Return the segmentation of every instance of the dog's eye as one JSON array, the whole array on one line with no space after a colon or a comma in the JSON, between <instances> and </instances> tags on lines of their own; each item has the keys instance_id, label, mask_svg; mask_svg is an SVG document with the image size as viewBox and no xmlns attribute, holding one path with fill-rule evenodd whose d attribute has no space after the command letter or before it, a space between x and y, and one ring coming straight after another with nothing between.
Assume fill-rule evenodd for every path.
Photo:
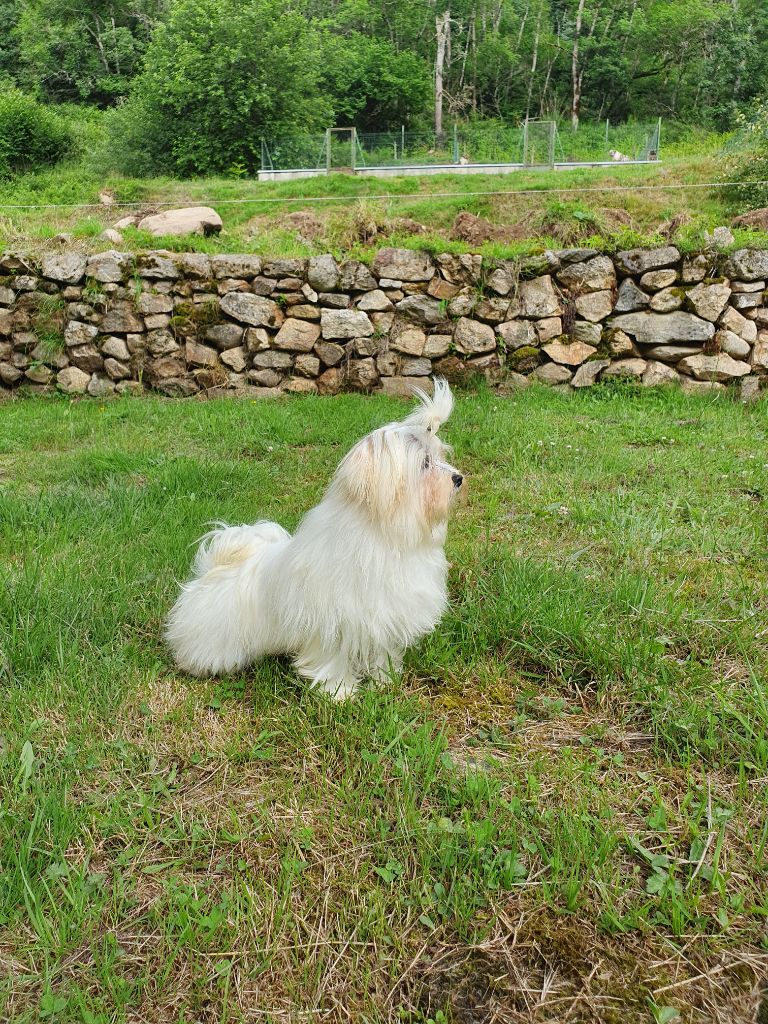
<instances>
[{"instance_id":1,"label":"dog's eye","mask_svg":"<svg viewBox=\"0 0 768 1024\"><path fill-rule=\"evenodd\" d=\"M425 455L422 466L422 471L426 471L430 469L432 465L432 459L430 455Z\"/></svg>"}]
</instances>

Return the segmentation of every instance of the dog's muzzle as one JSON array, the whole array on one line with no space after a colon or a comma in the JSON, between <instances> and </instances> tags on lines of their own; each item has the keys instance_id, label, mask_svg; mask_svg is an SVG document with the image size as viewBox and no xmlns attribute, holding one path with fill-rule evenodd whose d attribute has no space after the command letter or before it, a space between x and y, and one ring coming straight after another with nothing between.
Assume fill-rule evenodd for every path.
<instances>
[{"instance_id":1,"label":"dog's muzzle","mask_svg":"<svg viewBox=\"0 0 768 1024\"><path fill-rule=\"evenodd\" d=\"M463 480L463 476L457 472L452 475L452 480L454 488L458 490L462 486Z\"/></svg>"}]
</instances>

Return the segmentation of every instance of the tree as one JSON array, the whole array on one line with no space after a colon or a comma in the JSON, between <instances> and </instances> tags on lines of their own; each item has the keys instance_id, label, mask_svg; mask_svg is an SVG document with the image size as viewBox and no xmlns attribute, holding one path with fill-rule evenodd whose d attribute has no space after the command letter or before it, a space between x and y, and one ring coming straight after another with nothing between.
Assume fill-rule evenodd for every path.
<instances>
[{"instance_id":1,"label":"tree","mask_svg":"<svg viewBox=\"0 0 768 1024\"><path fill-rule=\"evenodd\" d=\"M135 84L128 102L113 118L111 135L123 168L135 171L150 169L185 175L226 172L235 167L253 171L258 164L261 138L294 132L303 133L324 129L333 119L332 106L321 90L322 40L317 30L299 13L286 10L282 0L176 0L167 22L156 29L145 59L145 69Z\"/></svg>"}]
</instances>

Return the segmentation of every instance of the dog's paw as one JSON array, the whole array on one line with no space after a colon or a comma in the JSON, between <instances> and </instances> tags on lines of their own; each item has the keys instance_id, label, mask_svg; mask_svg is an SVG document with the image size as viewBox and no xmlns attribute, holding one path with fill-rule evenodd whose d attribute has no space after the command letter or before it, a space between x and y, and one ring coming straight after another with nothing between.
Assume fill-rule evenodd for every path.
<instances>
[{"instance_id":1,"label":"dog's paw","mask_svg":"<svg viewBox=\"0 0 768 1024\"><path fill-rule=\"evenodd\" d=\"M334 701L341 702L352 698L357 692L359 684L356 680L325 680L319 681L315 684L316 688L328 694Z\"/></svg>"}]
</instances>

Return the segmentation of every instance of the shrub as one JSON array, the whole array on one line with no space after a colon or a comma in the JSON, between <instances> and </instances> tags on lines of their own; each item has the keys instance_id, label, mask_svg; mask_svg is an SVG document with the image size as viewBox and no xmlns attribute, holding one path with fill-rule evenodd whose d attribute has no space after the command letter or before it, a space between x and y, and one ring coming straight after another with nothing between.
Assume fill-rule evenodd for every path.
<instances>
[{"instance_id":1,"label":"shrub","mask_svg":"<svg viewBox=\"0 0 768 1024\"><path fill-rule=\"evenodd\" d=\"M725 198L741 211L751 208L768 206L768 185L762 184L752 185L751 181L764 182L768 180L768 101L761 104L749 120L743 117L739 119L740 128L731 145L738 146L737 151L725 159L722 180L735 183L723 189Z\"/></svg>"},{"instance_id":2,"label":"shrub","mask_svg":"<svg viewBox=\"0 0 768 1024\"><path fill-rule=\"evenodd\" d=\"M12 89L0 93L0 174L5 175L16 172L31 170L57 162L67 153L71 144L71 135L64 121L53 112L32 98L17 90Z\"/></svg>"},{"instance_id":3,"label":"shrub","mask_svg":"<svg viewBox=\"0 0 768 1024\"><path fill-rule=\"evenodd\" d=\"M225 173L234 166L252 170L258 167L261 137L322 129L332 121L332 111L319 86L322 58L319 34L303 16L286 9L283 0L175 0L166 23L157 27L146 55L144 71L135 82L129 100L109 117L110 148L114 166L128 174L157 172L181 175Z\"/></svg>"}]
</instances>

